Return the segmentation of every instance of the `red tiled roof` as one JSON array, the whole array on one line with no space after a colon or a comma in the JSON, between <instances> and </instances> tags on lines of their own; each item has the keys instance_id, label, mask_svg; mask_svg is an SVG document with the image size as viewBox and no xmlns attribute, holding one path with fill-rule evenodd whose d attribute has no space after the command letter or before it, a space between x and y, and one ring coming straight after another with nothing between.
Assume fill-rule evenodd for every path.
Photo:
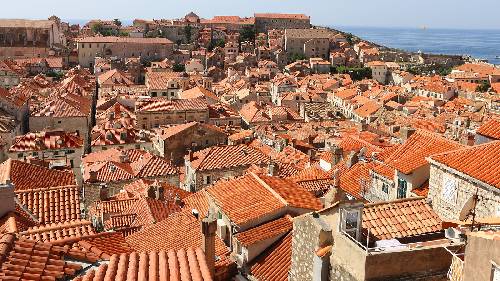
<instances>
[{"instance_id":1,"label":"red tiled roof","mask_svg":"<svg viewBox=\"0 0 500 281\"><path fill-rule=\"evenodd\" d=\"M54 242L70 238L73 238L91 235L95 233L90 221L84 220L76 220L60 223L55 223L32 227L25 231L19 233L20 237L31 240L41 242Z\"/></svg>"},{"instance_id":2,"label":"red tiled roof","mask_svg":"<svg viewBox=\"0 0 500 281\"><path fill-rule=\"evenodd\" d=\"M251 173L236 179L216 182L216 184L206 189L215 202L230 219L233 222L238 225L243 225L259 219L266 215L276 213L285 208L290 207L314 210L320 209L322 205L320 201L314 195L303 189L295 183L289 180L261 175L257 176Z\"/></svg>"},{"instance_id":3,"label":"red tiled roof","mask_svg":"<svg viewBox=\"0 0 500 281\"><path fill-rule=\"evenodd\" d=\"M194 158L191 162L191 168L201 171L203 170L224 169L234 167L251 165L252 164L260 164L269 162L269 158L260 151L252 147L243 144L239 145L227 146L214 146L195 152L193 156Z\"/></svg>"},{"instance_id":4,"label":"red tiled roof","mask_svg":"<svg viewBox=\"0 0 500 281\"><path fill-rule=\"evenodd\" d=\"M263 280L284 281L288 280L288 274L291 267L292 245L292 234L290 231L285 237L280 240L258 257L251 265L250 270L251 274L259 280Z\"/></svg>"},{"instance_id":5,"label":"red tiled roof","mask_svg":"<svg viewBox=\"0 0 500 281\"><path fill-rule=\"evenodd\" d=\"M9 178L14 185L16 191L39 189L62 186L70 186L75 184L76 182L73 172L60 171L54 170L40 166L16 160L8 159L0 165L0 182L4 183Z\"/></svg>"},{"instance_id":6,"label":"red tiled roof","mask_svg":"<svg viewBox=\"0 0 500 281\"><path fill-rule=\"evenodd\" d=\"M476 133L496 140L500 140L500 119L490 119L484 123L477 129Z\"/></svg>"},{"instance_id":7,"label":"red tiled roof","mask_svg":"<svg viewBox=\"0 0 500 281\"><path fill-rule=\"evenodd\" d=\"M472 177L480 181L500 189L500 141L495 141L487 143L446 152L432 156L429 158L448 167Z\"/></svg>"},{"instance_id":8,"label":"red tiled roof","mask_svg":"<svg viewBox=\"0 0 500 281\"><path fill-rule=\"evenodd\" d=\"M125 239L121 233L117 232L104 232L98 234L90 235L67 241L66 243L73 243L73 248L78 248L82 251L91 253L97 256L102 259L109 259L112 255L121 254L127 254L133 252L133 249L126 243Z\"/></svg>"},{"instance_id":9,"label":"red tiled roof","mask_svg":"<svg viewBox=\"0 0 500 281\"><path fill-rule=\"evenodd\" d=\"M194 127L198 127L199 129L203 129L211 131L215 131L221 133L221 134L225 134L225 132L221 129L215 126L207 124L205 124L194 121L195 122L191 122L183 124L174 125L167 128L161 128L156 130L157 136L163 140L166 140L183 132L189 129Z\"/></svg>"},{"instance_id":10,"label":"red tiled roof","mask_svg":"<svg viewBox=\"0 0 500 281\"><path fill-rule=\"evenodd\" d=\"M416 169L427 164L425 157L435 154L457 149L463 147L458 143L454 142L434 133L422 130L418 130L410 136L405 143L398 147L384 162L405 174L409 174Z\"/></svg>"},{"instance_id":11,"label":"red tiled roof","mask_svg":"<svg viewBox=\"0 0 500 281\"><path fill-rule=\"evenodd\" d=\"M174 200L168 201L159 200L147 197L143 197L136 200L130 208L122 213L129 214L134 214L135 218L131 225L133 227L146 227L150 226L167 218L172 214L181 210L181 206L177 205Z\"/></svg>"},{"instance_id":12,"label":"red tiled roof","mask_svg":"<svg viewBox=\"0 0 500 281\"><path fill-rule=\"evenodd\" d=\"M35 133L30 133L21 136L17 136L13 142L13 145L10 147L9 152L38 151L45 150L54 150L70 148L79 148L83 146L83 139L75 134L62 131L48 131L43 132Z\"/></svg>"},{"instance_id":13,"label":"red tiled roof","mask_svg":"<svg viewBox=\"0 0 500 281\"><path fill-rule=\"evenodd\" d=\"M205 98L185 99L169 100L165 98L151 98L140 102L137 107L137 111L152 112L157 112L170 111L177 110L175 111L198 110L208 110L208 104Z\"/></svg>"},{"instance_id":14,"label":"red tiled roof","mask_svg":"<svg viewBox=\"0 0 500 281\"><path fill-rule=\"evenodd\" d=\"M91 218L93 216L99 218L105 214L119 214L130 208L138 199L136 197L131 199L118 200L102 201L97 201L93 203L89 208L88 214Z\"/></svg>"},{"instance_id":15,"label":"red tiled roof","mask_svg":"<svg viewBox=\"0 0 500 281\"><path fill-rule=\"evenodd\" d=\"M202 87L198 86L179 93L179 98L182 99L187 99L204 98L208 98L215 101L219 101L219 98L212 92Z\"/></svg>"},{"instance_id":16,"label":"red tiled roof","mask_svg":"<svg viewBox=\"0 0 500 281\"><path fill-rule=\"evenodd\" d=\"M292 229L293 225L291 218L292 217L287 216L280 218L250 229L239 233L235 235L239 242L244 246L248 246L261 241L281 235L287 233Z\"/></svg>"},{"instance_id":17,"label":"red tiled roof","mask_svg":"<svg viewBox=\"0 0 500 281\"><path fill-rule=\"evenodd\" d=\"M79 251L71 250L59 246L55 246L48 243L43 243L22 239L17 239L15 234L4 234L0 236L0 279L5 280L60 280L72 277L83 267L75 263L66 262L64 258L69 257L88 262L97 262L95 257L87 256Z\"/></svg>"},{"instance_id":18,"label":"red tiled roof","mask_svg":"<svg viewBox=\"0 0 500 281\"><path fill-rule=\"evenodd\" d=\"M91 37L87 37L76 40L80 43L124 43L145 44L173 44L173 42L165 38L138 38L128 37L100 36L95 36Z\"/></svg>"},{"instance_id":19,"label":"red tiled roof","mask_svg":"<svg viewBox=\"0 0 500 281\"><path fill-rule=\"evenodd\" d=\"M442 230L441 224L442 222L438 216L426 202L425 198L419 197L364 205L363 209L362 224L365 233L368 228L371 235L380 240L422 235L423 234L437 232Z\"/></svg>"},{"instance_id":20,"label":"red tiled roof","mask_svg":"<svg viewBox=\"0 0 500 281\"><path fill-rule=\"evenodd\" d=\"M204 281L212 281L204 253L200 248L190 248L188 249L155 251L149 252L133 252L129 254L114 255L110 257L109 263L101 264L96 270L92 269L85 273L85 275L74 279L79 281L88 280L98 281L113 280L155 280Z\"/></svg>"},{"instance_id":21,"label":"red tiled roof","mask_svg":"<svg viewBox=\"0 0 500 281\"><path fill-rule=\"evenodd\" d=\"M124 193L128 194L122 199L143 197L147 197L148 195L149 188L154 185L158 185L163 188L163 193L164 197L168 200L172 200L176 197L183 199L191 195L191 193L183 190L177 187L164 182L160 182L156 180L140 179L127 184L123 187Z\"/></svg>"},{"instance_id":22,"label":"red tiled roof","mask_svg":"<svg viewBox=\"0 0 500 281\"><path fill-rule=\"evenodd\" d=\"M353 196L359 199L362 199L365 191L367 191L370 186L370 176L369 171L376 165L372 162L366 162L360 161L352 166L352 167L340 175L340 179L339 184L341 189Z\"/></svg>"},{"instance_id":23,"label":"red tiled roof","mask_svg":"<svg viewBox=\"0 0 500 281\"><path fill-rule=\"evenodd\" d=\"M167 176L173 176L179 173L178 169L170 162L163 158L155 155L147 151L138 149L127 150L109 149L111 150L100 151L89 154L82 159L84 171L83 176L84 181L91 181L91 171L96 173L96 182L108 182L125 180L129 180L135 178L141 178Z\"/></svg>"},{"instance_id":24,"label":"red tiled roof","mask_svg":"<svg viewBox=\"0 0 500 281\"><path fill-rule=\"evenodd\" d=\"M55 117L59 118L66 117L88 117L91 111L91 102L88 98L71 94L65 94L67 95L57 97L41 106L40 109L32 113L31 116L36 117Z\"/></svg>"},{"instance_id":25,"label":"red tiled roof","mask_svg":"<svg viewBox=\"0 0 500 281\"><path fill-rule=\"evenodd\" d=\"M48 188L16 191L17 197L22 205L26 207L39 221L42 224L57 223L76 220L79 220L81 216L80 203L80 190L78 186L74 185L72 186L52 187Z\"/></svg>"},{"instance_id":26,"label":"red tiled roof","mask_svg":"<svg viewBox=\"0 0 500 281\"><path fill-rule=\"evenodd\" d=\"M192 214L192 209L186 209L173 214L166 219L138 232L132 234L126 237L127 242L135 251L159 251L172 249L176 251L181 249L202 247L202 243L203 235L201 231L201 220L196 219ZM229 252L223 241L216 237L215 241L216 253L221 259L216 262L216 272L218 267L226 265Z\"/></svg>"},{"instance_id":27,"label":"red tiled roof","mask_svg":"<svg viewBox=\"0 0 500 281\"><path fill-rule=\"evenodd\" d=\"M98 80L100 85L133 85L134 83L121 71L117 69L113 69L101 74L98 76Z\"/></svg>"}]
</instances>

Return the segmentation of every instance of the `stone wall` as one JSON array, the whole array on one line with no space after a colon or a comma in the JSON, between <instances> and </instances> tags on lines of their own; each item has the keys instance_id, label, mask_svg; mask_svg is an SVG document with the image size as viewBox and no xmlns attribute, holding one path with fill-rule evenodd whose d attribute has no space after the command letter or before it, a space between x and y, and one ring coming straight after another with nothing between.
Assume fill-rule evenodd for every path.
<instances>
[{"instance_id":1,"label":"stone wall","mask_svg":"<svg viewBox=\"0 0 500 281\"><path fill-rule=\"evenodd\" d=\"M476 207L476 213L478 218L490 217L500 215L500 191L485 185L481 185L463 176L452 173L444 168L434 164L431 165L429 184L429 191L428 198L432 200L432 207L435 211L442 219L457 220L461 211L468 199L472 197L476 192L477 189L480 200ZM445 177L447 178L455 180L457 188L456 200L453 202L449 202L442 197Z\"/></svg>"},{"instance_id":2,"label":"stone wall","mask_svg":"<svg viewBox=\"0 0 500 281\"><path fill-rule=\"evenodd\" d=\"M337 208L329 208L318 214L320 217L314 218L311 212L294 218L293 222L292 243L292 248L291 267L289 277L289 281L301 281L314 280L313 272L315 252L320 248L329 245L333 244L332 231L332 226L336 224L337 212Z\"/></svg>"},{"instance_id":3,"label":"stone wall","mask_svg":"<svg viewBox=\"0 0 500 281\"><path fill-rule=\"evenodd\" d=\"M492 280L491 271L493 262L498 265L500 265L500 240L482 238L474 235L469 235L468 242L465 253L464 273L464 280L487 281Z\"/></svg>"}]
</instances>

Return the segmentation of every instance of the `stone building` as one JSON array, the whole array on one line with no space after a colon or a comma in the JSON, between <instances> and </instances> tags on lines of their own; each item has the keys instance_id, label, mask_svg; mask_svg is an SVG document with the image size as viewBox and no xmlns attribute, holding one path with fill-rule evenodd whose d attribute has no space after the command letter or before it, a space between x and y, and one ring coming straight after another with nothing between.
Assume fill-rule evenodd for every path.
<instances>
[{"instance_id":1,"label":"stone building","mask_svg":"<svg viewBox=\"0 0 500 281\"><path fill-rule=\"evenodd\" d=\"M62 169L69 168L73 170L78 183L81 183L81 175L80 171L81 157L83 154L83 139L75 133L68 133L64 131L54 130L56 131L45 131L27 134L16 137L9 149L9 158L25 161L28 159L37 159L48 163L50 169Z\"/></svg>"},{"instance_id":2,"label":"stone building","mask_svg":"<svg viewBox=\"0 0 500 281\"><path fill-rule=\"evenodd\" d=\"M237 177L243 175L248 168L252 165L263 166L269 164L269 157L259 150L255 148L242 144L243 145L225 146L214 146L195 152L190 152L185 158L185 176L183 185L183 189L193 192L208 186L219 180Z\"/></svg>"},{"instance_id":3,"label":"stone building","mask_svg":"<svg viewBox=\"0 0 500 281\"><path fill-rule=\"evenodd\" d=\"M179 98L179 93L185 90L187 90L188 86L189 80L186 74L178 72L154 71L148 71L145 76L145 84L147 88L149 96L154 97L165 97L170 99L174 99Z\"/></svg>"},{"instance_id":4,"label":"stone building","mask_svg":"<svg viewBox=\"0 0 500 281\"><path fill-rule=\"evenodd\" d=\"M175 125L168 127L161 127L155 130L155 134L153 141L154 149L163 157L165 157L175 163L183 163L184 157L189 150L195 151L216 145L227 144L227 134L222 130L215 126L196 122L190 122L190 123Z\"/></svg>"},{"instance_id":5,"label":"stone building","mask_svg":"<svg viewBox=\"0 0 500 281\"><path fill-rule=\"evenodd\" d=\"M451 255L444 249L464 245L459 243L453 244L444 238L444 232L441 226L441 221L422 197L384 202L376 204L366 204L351 201L334 203L324 209L294 218L292 245L292 262L288 280L350 280L399 280L404 277L410 280L444 280L451 262ZM333 198L326 198L328 204L332 203ZM397 223L391 221L396 219Z\"/></svg>"},{"instance_id":6,"label":"stone building","mask_svg":"<svg viewBox=\"0 0 500 281\"><path fill-rule=\"evenodd\" d=\"M416 195L425 195L431 171L430 165L425 158L434 154L455 150L463 147L458 143L454 142L434 133L422 130L415 130L407 128L402 128L401 133L404 143L398 147L382 161L376 161L374 167L370 170L371 179L370 187L364 197L373 202L405 198ZM420 189L424 189L423 193L418 194Z\"/></svg>"},{"instance_id":7,"label":"stone building","mask_svg":"<svg viewBox=\"0 0 500 281\"><path fill-rule=\"evenodd\" d=\"M47 129L52 130L61 130L69 132L76 132L84 141L85 150L90 145L89 140L89 136L92 119L91 116L91 100L88 98L68 93L64 96L61 96L55 99L48 101L35 111L30 114L29 121L29 125L30 131L43 131Z\"/></svg>"},{"instance_id":8,"label":"stone building","mask_svg":"<svg viewBox=\"0 0 500 281\"><path fill-rule=\"evenodd\" d=\"M138 128L147 129L157 128L162 125L179 124L196 121L199 122L208 122L209 118L209 113L208 104L204 98L190 99L177 99L171 100L164 98L150 98L146 99L141 99L136 102L136 115Z\"/></svg>"},{"instance_id":9,"label":"stone building","mask_svg":"<svg viewBox=\"0 0 500 281\"><path fill-rule=\"evenodd\" d=\"M21 77L25 76L25 71L12 60L3 60L5 61L0 61L0 87L9 89L10 88L17 86L20 82Z\"/></svg>"},{"instance_id":10,"label":"stone building","mask_svg":"<svg viewBox=\"0 0 500 281\"><path fill-rule=\"evenodd\" d=\"M500 141L494 141L485 144L464 148L435 155L429 157L430 166L429 192L428 197L432 202L432 207L443 219L452 220L464 219L466 217L470 217L470 211L477 195L479 200L475 205L475 210L476 218L496 217L500 217L500 185L498 179L500 179L499 161L500 149Z\"/></svg>"},{"instance_id":11,"label":"stone building","mask_svg":"<svg viewBox=\"0 0 500 281\"><path fill-rule=\"evenodd\" d=\"M310 28L310 17L303 14L287 14L265 13L257 13L254 15L255 21L255 28L258 33L266 33L270 30L275 29L305 29Z\"/></svg>"},{"instance_id":12,"label":"stone building","mask_svg":"<svg viewBox=\"0 0 500 281\"><path fill-rule=\"evenodd\" d=\"M333 36L332 32L324 29L285 29L284 40L285 44L284 49L288 56L297 55L301 55L307 58L319 58L328 59L330 52L330 40L331 36Z\"/></svg>"},{"instance_id":13,"label":"stone building","mask_svg":"<svg viewBox=\"0 0 500 281\"><path fill-rule=\"evenodd\" d=\"M164 38L144 38L114 37L110 36L108 37L86 37L77 41L77 47L79 64L83 67L88 67L92 68L96 57L115 57L119 58L140 57L143 62L147 61L158 60L170 57L173 52L173 42Z\"/></svg>"},{"instance_id":14,"label":"stone building","mask_svg":"<svg viewBox=\"0 0 500 281\"><path fill-rule=\"evenodd\" d=\"M0 19L0 59L9 58L19 58L42 57L48 56L51 49L57 46L61 47L66 44L65 38L58 22L54 20L36 20L14 19Z\"/></svg>"},{"instance_id":15,"label":"stone building","mask_svg":"<svg viewBox=\"0 0 500 281\"><path fill-rule=\"evenodd\" d=\"M164 182L174 186L179 186L179 171L172 163L162 158L144 150L137 149L127 150L113 149L95 152L85 155L82 159L82 163L81 168L83 176L83 192L84 203L86 207L98 200L108 200L122 190L124 186L135 180L140 179L158 180L160 182Z\"/></svg>"}]
</instances>

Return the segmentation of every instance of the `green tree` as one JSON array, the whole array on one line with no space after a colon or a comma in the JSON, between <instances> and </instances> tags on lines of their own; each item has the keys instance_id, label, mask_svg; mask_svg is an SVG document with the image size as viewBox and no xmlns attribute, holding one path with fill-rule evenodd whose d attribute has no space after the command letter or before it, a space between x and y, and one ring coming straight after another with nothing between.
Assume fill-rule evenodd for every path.
<instances>
[{"instance_id":1,"label":"green tree","mask_svg":"<svg viewBox=\"0 0 500 281\"><path fill-rule=\"evenodd\" d=\"M253 42L254 42L256 37L256 33L255 29L253 25L249 26L246 26L241 30L240 35L240 42L248 41Z\"/></svg>"},{"instance_id":2,"label":"green tree","mask_svg":"<svg viewBox=\"0 0 500 281\"><path fill-rule=\"evenodd\" d=\"M290 63L297 62L295 61L301 60L305 60L306 58L304 54L293 53L290 57Z\"/></svg>"},{"instance_id":3,"label":"green tree","mask_svg":"<svg viewBox=\"0 0 500 281\"><path fill-rule=\"evenodd\" d=\"M216 48L217 47L224 47L225 45L225 41L222 39L218 39L216 40L212 40L209 45L208 48L209 51L214 51L212 50Z\"/></svg>"},{"instance_id":4,"label":"green tree","mask_svg":"<svg viewBox=\"0 0 500 281\"><path fill-rule=\"evenodd\" d=\"M103 25L101 23L97 23L93 25L92 28L92 32L96 34L100 34L103 30Z\"/></svg>"},{"instance_id":5,"label":"green tree","mask_svg":"<svg viewBox=\"0 0 500 281\"><path fill-rule=\"evenodd\" d=\"M176 64L173 65L172 70L175 72L181 72L185 71L185 65L176 63Z\"/></svg>"},{"instance_id":6,"label":"green tree","mask_svg":"<svg viewBox=\"0 0 500 281\"><path fill-rule=\"evenodd\" d=\"M122 22L118 19L114 19L113 21L115 25L120 26L122 26Z\"/></svg>"},{"instance_id":7,"label":"green tree","mask_svg":"<svg viewBox=\"0 0 500 281\"><path fill-rule=\"evenodd\" d=\"M192 27L190 25L186 25L184 28L184 34L187 41L187 43L191 43L192 41Z\"/></svg>"},{"instance_id":8,"label":"green tree","mask_svg":"<svg viewBox=\"0 0 500 281\"><path fill-rule=\"evenodd\" d=\"M484 81L479 85L477 86L476 91L479 92L483 92L483 93L488 91L489 90L491 86L489 82L488 81Z\"/></svg>"}]
</instances>

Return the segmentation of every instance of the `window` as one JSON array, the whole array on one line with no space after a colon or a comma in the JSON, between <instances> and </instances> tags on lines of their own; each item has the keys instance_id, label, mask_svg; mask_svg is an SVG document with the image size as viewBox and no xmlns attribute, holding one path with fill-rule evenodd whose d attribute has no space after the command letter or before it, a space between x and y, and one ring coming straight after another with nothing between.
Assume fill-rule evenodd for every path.
<instances>
[{"instance_id":1,"label":"window","mask_svg":"<svg viewBox=\"0 0 500 281\"><path fill-rule=\"evenodd\" d=\"M348 234L352 237L356 239L358 239L358 229L359 231L361 212L360 214L360 209L342 209L341 212L341 225L340 223L341 230Z\"/></svg>"},{"instance_id":2,"label":"window","mask_svg":"<svg viewBox=\"0 0 500 281\"><path fill-rule=\"evenodd\" d=\"M222 219L222 213L219 211L218 210L217 217L218 219Z\"/></svg>"},{"instance_id":3,"label":"window","mask_svg":"<svg viewBox=\"0 0 500 281\"><path fill-rule=\"evenodd\" d=\"M450 177L449 177L444 176L443 181L442 198L446 201L450 203L456 203L457 195L457 184L456 180Z\"/></svg>"},{"instance_id":4,"label":"window","mask_svg":"<svg viewBox=\"0 0 500 281\"><path fill-rule=\"evenodd\" d=\"M19 158L23 158L23 153L18 153L17 157Z\"/></svg>"},{"instance_id":5,"label":"window","mask_svg":"<svg viewBox=\"0 0 500 281\"><path fill-rule=\"evenodd\" d=\"M398 179L398 184L397 197L398 199L402 198L406 198L407 190L407 181L403 179Z\"/></svg>"},{"instance_id":6,"label":"window","mask_svg":"<svg viewBox=\"0 0 500 281\"><path fill-rule=\"evenodd\" d=\"M82 43L81 46L82 49L85 48L85 44Z\"/></svg>"},{"instance_id":7,"label":"window","mask_svg":"<svg viewBox=\"0 0 500 281\"><path fill-rule=\"evenodd\" d=\"M387 194L388 194L388 189L389 187L387 183L383 183L382 186L382 191Z\"/></svg>"},{"instance_id":8,"label":"window","mask_svg":"<svg viewBox=\"0 0 500 281\"><path fill-rule=\"evenodd\" d=\"M206 175L205 177L204 175L204 184L211 184L211 180L212 180L210 175Z\"/></svg>"}]
</instances>

